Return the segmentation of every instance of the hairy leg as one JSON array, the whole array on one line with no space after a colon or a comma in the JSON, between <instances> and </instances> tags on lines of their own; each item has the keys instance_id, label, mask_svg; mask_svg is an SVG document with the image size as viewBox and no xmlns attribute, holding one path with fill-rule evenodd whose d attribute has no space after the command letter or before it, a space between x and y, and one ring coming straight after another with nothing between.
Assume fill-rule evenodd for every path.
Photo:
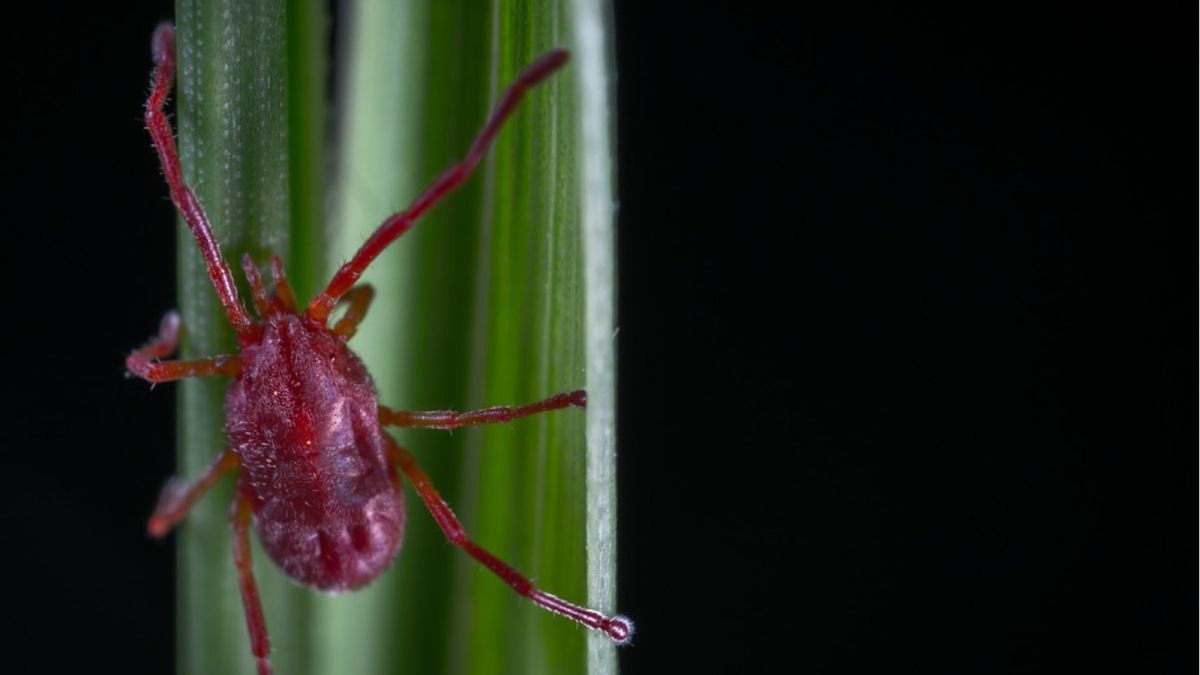
<instances>
[{"instance_id":1,"label":"hairy leg","mask_svg":"<svg viewBox=\"0 0 1200 675\"><path fill-rule=\"evenodd\" d=\"M388 437L394 462L410 481L440 527L451 542L465 551L511 587L520 595L529 599L537 605L585 626L602 632L620 645L630 642L634 629L632 621L622 616L609 617L597 611L576 605L536 588L530 581L504 562L470 539L453 512L437 492L428 476L416 463L410 452Z\"/></svg>"},{"instance_id":2,"label":"hairy leg","mask_svg":"<svg viewBox=\"0 0 1200 675\"><path fill-rule=\"evenodd\" d=\"M149 520L147 528L149 535L158 538L163 537L183 518L199 498L215 485L219 479L239 466L239 461L236 455L228 448L217 455L213 462L197 477L191 482L186 484L172 477L164 487L155 510Z\"/></svg>"},{"instance_id":3,"label":"hairy leg","mask_svg":"<svg viewBox=\"0 0 1200 675\"><path fill-rule=\"evenodd\" d=\"M340 297L351 288L374 259L391 243L407 231L423 214L466 180L483 157L503 122L510 116L526 92L566 63L569 55L565 49L555 49L545 54L523 70L501 96L487 122L474 141L465 158L445 171L405 210L393 215L383 222L352 258L339 269L323 292L313 299L306 311L307 317L324 323Z\"/></svg>"},{"instance_id":4,"label":"hairy leg","mask_svg":"<svg viewBox=\"0 0 1200 675\"><path fill-rule=\"evenodd\" d=\"M262 283L262 279L257 267L249 254L244 254L241 262L244 273L251 286L253 300L255 307L260 319L265 319L270 309L270 300Z\"/></svg>"},{"instance_id":5,"label":"hairy leg","mask_svg":"<svg viewBox=\"0 0 1200 675\"><path fill-rule=\"evenodd\" d=\"M418 428L447 430L467 426L496 423L505 423L527 416L547 411L565 408L569 406L586 407L586 393L583 389L567 393L561 393L546 399L518 407L498 406L469 412L439 411L410 412L393 410L384 406L379 406L381 423L406 428Z\"/></svg>"},{"instance_id":6,"label":"hairy leg","mask_svg":"<svg viewBox=\"0 0 1200 675\"><path fill-rule=\"evenodd\" d=\"M177 360L148 363L132 361L133 355L127 359L127 368L134 374L152 383L163 383L187 378L212 376L217 375L235 377L241 372L242 361L239 355L223 355L209 358L192 360Z\"/></svg>"},{"instance_id":7,"label":"hairy leg","mask_svg":"<svg viewBox=\"0 0 1200 675\"><path fill-rule=\"evenodd\" d=\"M175 310L167 313L160 324L159 332L142 347L131 353L126 360L126 368L133 374L154 383L165 382L192 377L218 375L235 376L241 371L241 358L236 355L226 355L194 360L160 361L158 359L172 354L177 346L180 328L180 316Z\"/></svg>"},{"instance_id":8,"label":"hairy leg","mask_svg":"<svg viewBox=\"0 0 1200 675\"><path fill-rule=\"evenodd\" d=\"M350 304L346 312L331 331L344 339L344 341L349 341L355 334L359 325L365 317L375 294L373 287L366 284L361 284L351 289L343 296L342 301Z\"/></svg>"},{"instance_id":9,"label":"hairy leg","mask_svg":"<svg viewBox=\"0 0 1200 675\"><path fill-rule=\"evenodd\" d=\"M239 481L237 496L232 507L231 516L234 533L234 558L243 605L249 633L252 653L255 658L258 675L271 675L272 669L269 658L270 644L265 620L252 568L251 551L248 531L250 516L252 511L250 495L243 481Z\"/></svg>"},{"instance_id":10,"label":"hairy leg","mask_svg":"<svg viewBox=\"0 0 1200 675\"><path fill-rule=\"evenodd\" d=\"M286 276L282 260L278 255L273 255L272 260L272 272L275 285L275 297L284 309L291 313L296 313L297 307L294 295Z\"/></svg>"},{"instance_id":11,"label":"hairy leg","mask_svg":"<svg viewBox=\"0 0 1200 675\"><path fill-rule=\"evenodd\" d=\"M231 271L223 258L205 212L191 188L184 181L171 127L163 111L163 107L172 87L175 69L175 32L169 24L161 24L156 30L152 40L152 48L155 65L151 93L146 103L145 121L159 156L164 175L168 183L171 199L188 225L206 262L210 279L234 330L243 341L251 337L254 331L254 323L239 299Z\"/></svg>"}]
</instances>

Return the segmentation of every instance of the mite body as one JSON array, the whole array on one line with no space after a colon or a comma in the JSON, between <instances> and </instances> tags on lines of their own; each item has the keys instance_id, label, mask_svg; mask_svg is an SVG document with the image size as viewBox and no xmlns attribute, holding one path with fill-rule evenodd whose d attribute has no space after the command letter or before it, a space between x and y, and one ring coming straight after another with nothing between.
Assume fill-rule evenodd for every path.
<instances>
[{"instance_id":1,"label":"mite body","mask_svg":"<svg viewBox=\"0 0 1200 675\"><path fill-rule=\"evenodd\" d=\"M226 433L242 468L239 490L251 500L255 527L266 552L293 580L326 591L350 591L367 583L385 569L400 548L404 531L403 498L380 423L377 396L370 376L359 359L322 324L282 312L267 318L260 342L242 349L242 374L231 384L226 401Z\"/></svg>"},{"instance_id":2,"label":"mite body","mask_svg":"<svg viewBox=\"0 0 1200 675\"><path fill-rule=\"evenodd\" d=\"M285 573L302 584L331 593L356 589L376 578L396 556L404 537L405 515L400 473L407 478L448 539L533 603L625 644L633 634L632 621L573 604L539 589L517 571L471 540L411 453L392 439L382 426L440 429L504 422L547 411L587 405L582 389L517 407L501 406L463 413L450 411L406 412L380 406L370 375L348 346L374 297L371 287L354 284L377 255L411 227L420 216L469 177L502 124L526 92L567 62L566 50L552 50L525 69L503 95L464 159L443 173L409 208L388 218L304 310L299 310L278 256L272 258L273 289L268 292L252 259L242 258L258 320L243 305L200 201L183 179L173 134L163 110L175 71L174 30L162 24L152 39L155 69L145 118L174 202L200 248L210 278L240 345L240 353L193 360L161 360L174 352L181 328L178 313L167 313L156 336L126 359L128 371L153 383L203 376L232 377L226 400L225 429L230 443L203 473L188 483L169 481L147 526L151 536L164 537L208 489L226 474L236 473L236 495L232 510L233 554L253 653L260 675L271 673L267 629L252 569L248 527L252 521L266 551ZM340 302L347 306L343 316L330 328L330 314Z\"/></svg>"}]
</instances>

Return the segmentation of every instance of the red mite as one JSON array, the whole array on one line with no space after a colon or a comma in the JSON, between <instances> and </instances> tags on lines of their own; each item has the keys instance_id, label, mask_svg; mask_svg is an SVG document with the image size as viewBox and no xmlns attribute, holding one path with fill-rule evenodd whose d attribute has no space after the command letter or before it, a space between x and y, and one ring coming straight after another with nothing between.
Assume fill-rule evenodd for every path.
<instances>
[{"instance_id":1,"label":"red mite","mask_svg":"<svg viewBox=\"0 0 1200 675\"><path fill-rule=\"evenodd\" d=\"M174 202L200 246L211 280L238 339L241 353L188 361L159 361L174 352L180 328L179 314L167 313L157 336L125 360L129 372L155 383L191 377L220 375L234 378L226 397L225 428L230 444L190 485L169 481L147 526L151 536L164 537L203 493L225 474L236 473L236 498L231 510L235 562L253 652L260 675L271 673L267 629L251 567L248 525L252 520L265 550L287 575L304 585L331 592L354 590L376 578L397 554L405 529L404 496L397 469L407 477L447 537L524 597L538 605L626 644L633 634L633 622L567 602L537 588L514 569L472 541L411 454L381 429L383 424L413 428L444 429L508 421L549 410L586 406L586 392L578 390L519 407L496 407L470 412L402 412L378 405L375 387L361 360L347 347L374 296L371 286L353 285L374 258L438 201L467 179L501 126L525 93L567 62L567 50L553 49L525 69L505 92L463 161L444 172L408 209L389 217L301 314L277 256L273 258L274 293L268 294L250 257L242 260L260 320L256 322L243 306L199 200L183 180L172 131L162 110L175 73L174 28L160 24L153 37L154 74L145 117ZM327 324L332 309L343 300L349 307L331 330Z\"/></svg>"}]
</instances>

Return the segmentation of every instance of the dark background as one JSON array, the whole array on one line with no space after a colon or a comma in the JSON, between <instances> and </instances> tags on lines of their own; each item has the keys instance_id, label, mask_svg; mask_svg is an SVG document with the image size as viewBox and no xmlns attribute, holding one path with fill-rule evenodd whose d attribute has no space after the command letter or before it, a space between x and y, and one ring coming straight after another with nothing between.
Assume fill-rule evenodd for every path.
<instances>
[{"instance_id":1,"label":"dark background","mask_svg":"<svg viewBox=\"0 0 1200 675\"><path fill-rule=\"evenodd\" d=\"M1195 15L1143 8L911 10L904 8L805 9L775 16L751 3L737 9L622 2L616 8L620 111L620 609L640 622L636 644L622 652L624 673L701 672L1195 672L1197 327L1195 175L1190 160L1196 116ZM48 3L8 22L1 66L6 86L2 215L9 336L3 553L16 672L171 670L172 551L144 537L141 526L172 461L173 396L122 379L121 357L150 331L174 297L172 212L140 119L151 30L172 8L166 3L110 3L70 10Z\"/></svg>"}]
</instances>

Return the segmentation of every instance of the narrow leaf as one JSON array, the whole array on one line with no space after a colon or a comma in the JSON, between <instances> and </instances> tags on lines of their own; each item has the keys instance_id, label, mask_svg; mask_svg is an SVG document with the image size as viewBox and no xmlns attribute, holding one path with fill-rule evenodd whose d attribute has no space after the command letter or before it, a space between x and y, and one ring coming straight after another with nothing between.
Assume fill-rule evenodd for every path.
<instances>
[{"instance_id":1,"label":"narrow leaf","mask_svg":"<svg viewBox=\"0 0 1200 675\"><path fill-rule=\"evenodd\" d=\"M176 10L178 67L177 112L179 143L184 174L206 209L226 257L234 268L245 251L264 262L274 252L282 255L298 292L308 294L323 271L311 251L320 249L319 202L311 187L320 184L322 73L321 15L316 3L272 1L244 4L235 0L179 0ZM178 585L178 670L183 673L253 673L254 669L232 560L229 515L232 481L225 481L195 507L179 528ZM233 352L237 347L209 283L194 241L182 225L178 239L180 307L184 322L181 352L184 359ZM289 582L256 547L255 566L275 649L271 655L280 673L307 674L308 615L312 593ZM179 474L194 477L226 444L223 428L223 401L228 382L217 377L182 381L178 386L179 421L178 450ZM304 106L309 112L295 115L296 106Z\"/></svg>"}]
</instances>

